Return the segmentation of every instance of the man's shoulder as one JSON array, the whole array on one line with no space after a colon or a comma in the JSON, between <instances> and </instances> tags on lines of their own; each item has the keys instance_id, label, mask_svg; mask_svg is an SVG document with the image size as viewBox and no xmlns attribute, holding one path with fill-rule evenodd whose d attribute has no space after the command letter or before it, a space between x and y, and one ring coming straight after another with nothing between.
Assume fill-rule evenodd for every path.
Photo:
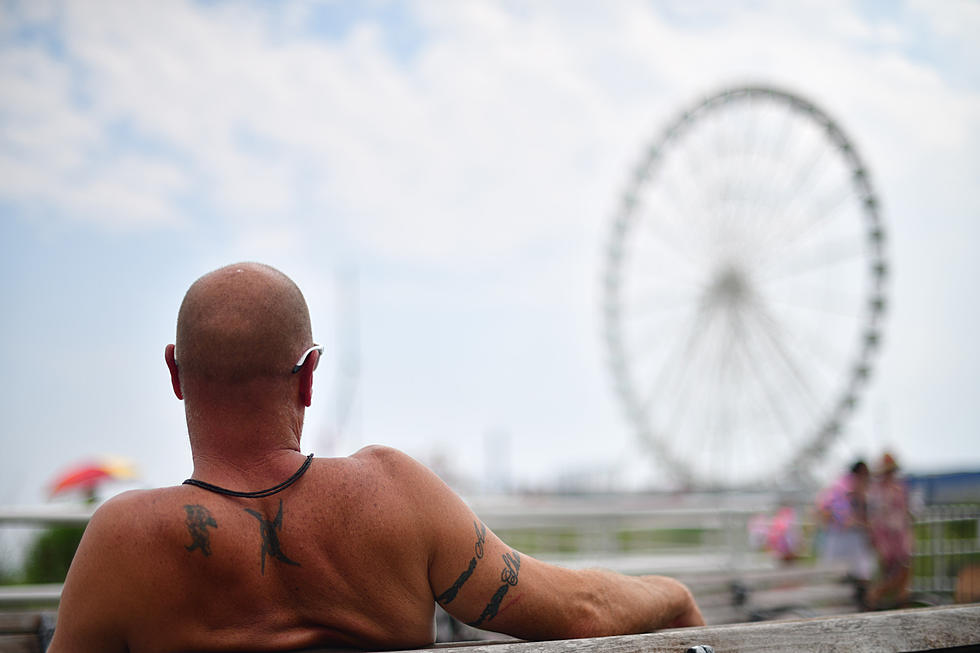
<instances>
[{"instance_id":1,"label":"man's shoulder","mask_svg":"<svg viewBox=\"0 0 980 653\"><path fill-rule=\"evenodd\" d=\"M163 503L170 503L179 500L177 496L182 488L178 487L163 487L161 488L129 490L113 496L100 505L95 514L104 513L112 513L130 510L136 508L144 510L152 509Z\"/></svg>"},{"instance_id":2,"label":"man's shoulder","mask_svg":"<svg viewBox=\"0 0 980 653\"><path fill-rule=\"evenodd\" d=\"M381 445L372 445L363 448L348 458L353 466L352 470L361 482L371 487L373 491L380 491L397 501L422 502L438 502L441 496L452 492L433 471L409 455L397 449Z\"/></svg>"},{"instance_id":3,"label":"man's shoulder","mask_svg":"<svg viewBox=\"0 0 980 653\"><path fill-rule=\"evenodd\" d=\"M359 450L348 458L356 467L358 473L381 477L398 482L415 483L434 476L432 472L424 465L409 455L393 447L382 445L369 445Z\"/></svg>"},{"instance_id":4,"label":"man's shoulder","mask_svg":"<svg viewBox=\"0 0 980 653\"><path fill-rule=\"evenodd\" d=\"M350 456L349 459L363 465L367 465L390 466L394 465L419 464L405 453L395 448L386 445L372 444L362 448Z\"/></svg>"},{"instance_id":5,"label":"man's shoulder","mask_svg":"<svg viewBox=\"0 0 980 653\"><path fill-rule=\"evenodd\" d=\"M154 489L132 490L113 496L100 505L91 518L88 529L97 533L103 531L112 531L122 523L131 531L135 526L143 526L154 521L159 515L172 512L172 507L180 503L179 488L167 487Z\"/></svg>"}]
</instances>

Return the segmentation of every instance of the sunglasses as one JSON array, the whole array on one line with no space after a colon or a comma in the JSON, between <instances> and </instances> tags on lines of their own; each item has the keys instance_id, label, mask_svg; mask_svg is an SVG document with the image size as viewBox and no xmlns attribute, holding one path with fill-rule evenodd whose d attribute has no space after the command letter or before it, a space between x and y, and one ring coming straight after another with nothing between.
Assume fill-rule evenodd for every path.
<instances>
[{"instance_id":1,"label":"sunglasses","mask_svg":"<svg viewBox=\"0 0 980 653\"><path fill-rule=\"evenodd\" d=\"M315 344L305 351L303 353L292 369L292 373L295 374L301 370L309 355L314 351L317 351L321 357L324 350L324 345ZM319 360L319 356L316 363L318 366Z\"/></svg>"}]
</instances>

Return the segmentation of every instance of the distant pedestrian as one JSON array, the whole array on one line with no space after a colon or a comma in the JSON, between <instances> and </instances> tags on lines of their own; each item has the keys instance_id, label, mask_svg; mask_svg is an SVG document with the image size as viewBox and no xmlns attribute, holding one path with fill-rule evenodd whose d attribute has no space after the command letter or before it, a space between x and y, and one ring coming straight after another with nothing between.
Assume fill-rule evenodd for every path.
<instances>
[{"instance_id":1,"label":"distant pedestrian","mask_svg":"<svg viewBox=\"0 0 980 653\"><path fill-rule=\"evenodd\" d=\"M898 478L898 465L893 455L885 453L876 471L876 475L868 495L869 509L869 524L873 544L878 556L880 577L868 593L868 604L875 608L884 597L892 595L897 605L905 604L909 594L911 557L913 544L912 522L907 489L903 481Z\"/></svg>"},{"instance_id":2,"label":"distant pedestrian","mask_svg":"<svg viewBox=\"0 0 980 653\"><path fill-rule=\"evenodd\" d=\"M866 592L875 570L875 555L871 544L867 518L867 491L871 476L865 461L856 461L849 471L820 493L817 500L818 517L823 531L819 558L822 563L844 563L857 588L857 602L866 608Z\"/></svg>"},{"instance_id":3,"label":"distant pedestrian","mask_svg":"<svg viewBox=\"0 0 980 653\"><path fill-rule=\"evenodd\" d=\"M774 553L783 564L790 564L799 558L803 540L798 519L795 508L789 505L782 505L772 520L767 536L767 548Z\"/></svg>"}]
</instances>

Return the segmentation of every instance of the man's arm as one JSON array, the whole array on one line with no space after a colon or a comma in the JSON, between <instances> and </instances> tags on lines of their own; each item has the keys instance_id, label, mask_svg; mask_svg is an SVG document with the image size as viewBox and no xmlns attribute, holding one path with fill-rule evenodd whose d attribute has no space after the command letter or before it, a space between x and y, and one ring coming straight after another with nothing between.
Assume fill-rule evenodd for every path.
<instances>
[{"instance_id":1,"label":"man's arm","mask_svg":"<svg viewBox=\"0 0 980 653\"><path fill-rule=\"evenodd\" d=\"M404 454L388 449L377 449L372 454L380 456L392 477L400 480L414 505L410 506L420 539L425 542L429 552L429 583L435 600L458 620L476 627L508 634L524 639L558 639L647 632L661 628L702 625L704 621L687 587L672 579L659 576L634 577L600 570L575 571L542 562L509 547L490 531L456 494L430 471Z\"/></svg>"},{"instance_id":2,"label":"man's arm","mask_svg":"<svg viewBox=\"0 0 980 653\"><path fill-rule=\"evenodd\" d=\"M120 575L114 565L114 556L121 533L115 532L113 512L121 499L117 498L100 507L89 522L69 570L60 601L57 622L49 653L122 652L128 650L120 625L120 611L128 605L125 596L120 595L112 580Z\"/></svg>"}]
</instances>

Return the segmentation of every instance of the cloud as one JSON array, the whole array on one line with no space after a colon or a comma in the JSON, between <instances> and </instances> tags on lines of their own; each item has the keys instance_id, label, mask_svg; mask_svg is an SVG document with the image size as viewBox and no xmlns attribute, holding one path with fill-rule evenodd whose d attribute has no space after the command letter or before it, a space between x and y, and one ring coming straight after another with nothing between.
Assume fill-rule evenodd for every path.
<instances>
[{"instance_id":1,"label":"cloud","mask_svg":"<svg viewBox=\"0 0 980 653\"><path fill-rule=\"evenodd\" d=\"M428 400L452 392L454 369L415 386L411 417L398 424L380 412L366 413L363 421L422 440L433 423L479 434L495 416L472 416L484 395L507 396L496 412L512 416L514 433L533 432L542 451L572 432L586 440L596 431L628 439L609 392L595 313L602 293L598 278L611 221L632 169L669 119L705 94L739 82L773 83L801 93L831 113L858 145L882 198L895 268L896 313L885 339L902 339L904 350L889 355L892 402L915 393L918 366L930 358L929 323L921 301L946 318L945 338L969 338L962 297L974 297L970 242L976 242L980 96L970 62L976 61L976 5L917 3L890 8L826 2L688 3L404 3L400 25L384 2L331 19L334 6L300 2L276 4L101 2L98 11L78 3L12 5L0 34L0 196L7 220L65 223L94 234L150 234L182 239L207 252L207 265L259 257L294 267L313 282L341 261L363 266L365 313L382 325L371 344L394 359L365 362L376 406L392 405L398 384L377 379L409 379L428 364L426 351L464 352L474 342L515 352L511 364L526 366L520 380L492 360L460 358L488 376L469 401ZM495 338L494 321L520 324L509 335L552 345L545 363L531 360L534 348ZM548 384L547 420L521 399L535 395ZM560 395L576 397L585 415L559 414ZM416 341L399 338L393 324L410 324ZM976 377L976 353L956 370ZM945 346L939 358L953 368L957 360Z\"/></svg>"},{"instance_id":2,"label":"cloud","mask_svg":"<svg viewBox=\"0 0 980 653\"><path fill-rule=\"evenodd\" d=\"M593 208L600 193L610 193L626 147L651 136L660 115L732 78L790 81L818 96L848 97L887 118L886 130L956 143L959 120L921 120L955 108L932 71L895 55L853 52L852 40L879 42L887 27L871 28L850 11L825 12L809 5L796 14L765 6L722 13L695 8L684 21L704 24L685 31L638 3L615 4L601 13L583 6L539 7L523 11L492 3L470 3L450 8L420 4L416 13L428 38L410 60L396 60L378 24L356 23L340 40L313 39L298 18L272 23L267 13L251 5L107 3L99 13L66 4L53 25L66 45L63 59L35 47L3 52L6 96L17 119L4 121L3 130L12 147L28 148L33 164L19 165L22 184L6 187L7 196L21 197L44 188L74 216L113 225L180 222L181 200L191 195L228 222L310 214L339 215L357 245L385 256L451 260L462 245L469 255L490 256L570 229L582 239L583 201ZM136 189L118 173L134 158L154 167L154 177ZM116 212L101 199L116 191L124 200ZM892 101L912 87L918 102ZM101 178L102 191L82 191L92 178ZM588 29L597 14L602 29Z\"/></svg>"}]
</instances>

